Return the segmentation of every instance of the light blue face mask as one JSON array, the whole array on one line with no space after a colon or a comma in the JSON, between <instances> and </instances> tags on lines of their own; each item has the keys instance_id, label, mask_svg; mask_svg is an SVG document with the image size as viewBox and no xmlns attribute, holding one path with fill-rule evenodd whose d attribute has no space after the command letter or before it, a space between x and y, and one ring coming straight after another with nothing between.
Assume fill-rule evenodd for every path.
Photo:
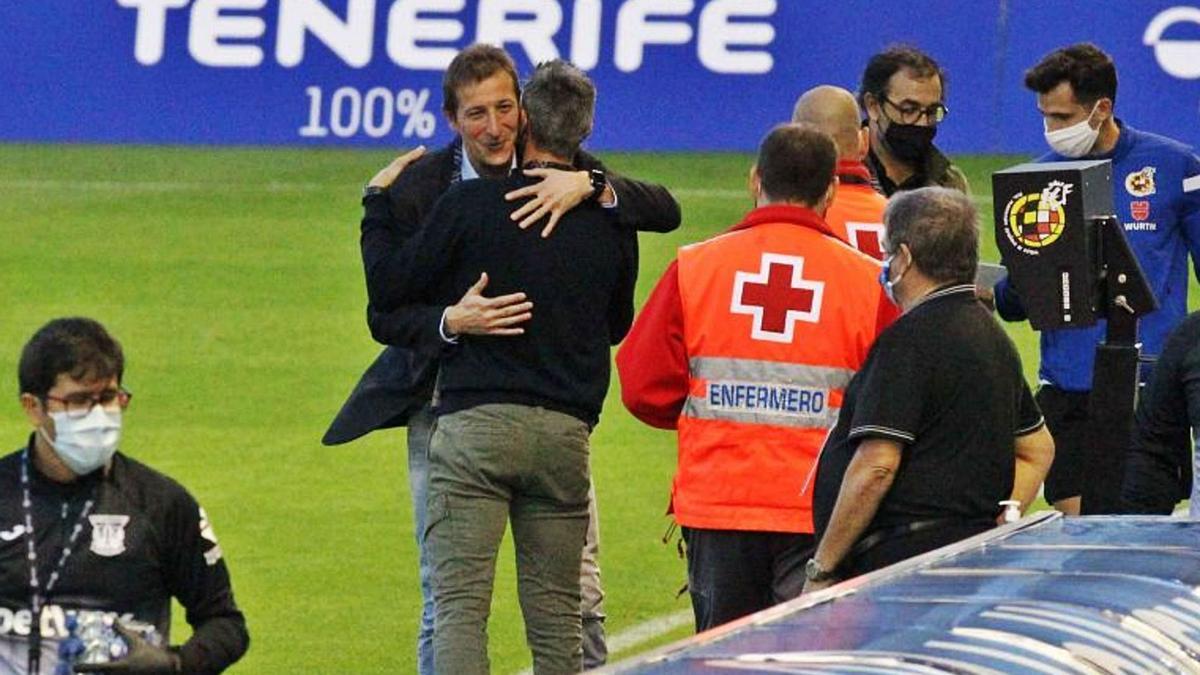
<instances>
[{"instance_id":1,"label":"light blue face mask","mask_svg":"<svg viewBox=\"0 0 1200 675\"><path fill-rule=\"evenodd\" d=\"M38 429L66 466L78 476L86 475L106 465L116 451L121 435L122 415L120 410L108 411L96 404L87 415L81 418L74 418L63 412L49 413L55 424L55 439L51 441L43 426Z\"/></svg>"},{"instance_id":2,"label":"light blue face mask","mask_svg":"<svg viewBox=\"0 0 1200 675\"><path fill-rule=\"evenodd\" d=\"M899 277L894 280L890 280L890 265L896 255L894 254L887 257L884 261L878 280L889 300L894 304L900 305L895 295L895 285L900 282L903 277L903 272Z\"/></svg>"}]
</instances>

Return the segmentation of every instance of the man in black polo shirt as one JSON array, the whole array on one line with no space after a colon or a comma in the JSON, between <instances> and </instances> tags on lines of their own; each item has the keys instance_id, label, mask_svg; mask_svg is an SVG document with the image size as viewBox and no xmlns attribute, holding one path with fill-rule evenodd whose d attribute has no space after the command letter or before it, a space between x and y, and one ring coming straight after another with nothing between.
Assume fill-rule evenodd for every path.
<instances>
[{"instance_id":1,"label":"man in black polo shirt","mask_svg":"<svg viewBox=\"0 0 1200 675\"><path fill-rule=\"evenodd\" d=\"M514 226L509 216L521 204L506 202L505 194L537 180L516 173L506 180L461 182L450 188L434 207L421 231L397 255L404 256L390 302L444 307L453 303L484 274L496 295L524 291L532 305L532 317L510 336L460 335L455 346L441 355L434 401L438 420L431 443L426 544L432 567L435 607L434 670L459 675L488 672L486 631L496 556L507 521L511 518L517 557L518 588L536 673L577 672L581 667L580 582L581 546L586 533L589 477L588 437L599 416L609 380L610 346L620 341L632 323L636 260L636 234L595 203L584 203L562 216L552 237ZM583 72L561 60L539 65L520 100L527 122L523 154L526 167L567 168L592 127L595 89Z\"/></svg>"},{"instance_id":2,"label":"man in black polo shirt","mask_svg":"<svg viewBox=\"0 0 1200 675\"><path fill-rule=\"evenodd\" d=\"M1053 444L1023 376L1019 355L1012 343L987 310L975 299L973 282L978 258L978 231L974 206L962 193L944 188L924 188L892 197L885 214L887 260L880 279L905 314L876 340L864 366L849 383L837 424L827 440L818 465L814 497L814 521L819 544L808 569L807 591L823 587L835 580L865 573L984 531L998 523L1004 500L1018 500L1023 510L1035 498L1053 457Z\"/></svg>"}]
</instances>

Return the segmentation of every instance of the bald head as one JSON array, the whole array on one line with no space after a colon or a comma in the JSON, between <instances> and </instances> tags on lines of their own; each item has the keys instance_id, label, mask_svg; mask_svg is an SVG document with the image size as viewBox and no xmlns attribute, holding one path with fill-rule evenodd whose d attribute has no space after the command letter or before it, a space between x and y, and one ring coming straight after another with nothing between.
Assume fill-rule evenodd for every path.
<instances>
[{"instance_id":1,"label":"bald head","mask_svg":"<svg viewBox=\"0 0 1200 675\"><path fill-rule=\"evenodd\" d=\"M804 92L795 103L792 121L813 125L833 138L838 149L839 158L860 160L866 150L861 146L862 130L860 110L853 94L842 88L829 85L821 85Z\"/></svg>"}]
</instances>

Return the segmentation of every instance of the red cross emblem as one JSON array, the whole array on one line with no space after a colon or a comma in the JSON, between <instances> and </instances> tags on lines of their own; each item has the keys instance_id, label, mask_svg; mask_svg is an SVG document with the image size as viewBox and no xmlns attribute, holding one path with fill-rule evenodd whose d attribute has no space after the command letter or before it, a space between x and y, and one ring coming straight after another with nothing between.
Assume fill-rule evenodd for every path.
<instances>
[{"instance_id":1,"label":"red cross emblem","mask_svg":"<svg viewBox=\"0 0 1200 675\"><path fill-rule=\"evenodd\" d=\"M804 261L802 257L765 253L761 257L761 266L758 272L738 271L735 276L730 312L737 314L746 314L753 317L751 337L756 340L790 343L793 339L795 321L816 323L819 319L824 282L805 280L802 275Z\"/></svg>"},{"instance_id":2,"label":"red cross emblem","mask_svg":"<svg viewBox=\"0 0 1200 675\"><path fill-rule=\"evenodd\" d=\"M878 260L883 260L885 256L883 250L882 241L884 233L884 226L880 223L871 223L847 221L846 226L849 243L858 250Z\"/></svg>"}]
</instances>

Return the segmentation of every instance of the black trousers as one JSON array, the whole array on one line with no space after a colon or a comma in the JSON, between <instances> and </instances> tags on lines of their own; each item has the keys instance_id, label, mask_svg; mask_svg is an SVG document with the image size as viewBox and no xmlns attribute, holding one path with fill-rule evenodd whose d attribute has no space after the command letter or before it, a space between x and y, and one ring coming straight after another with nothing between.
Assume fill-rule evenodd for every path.
<instances>
[{"instance_id":1,"label":"black trousers","mask_svg":"<svg viewBox=\"0 0 1200 675\"><path fill-rule=\"evenodd\" d=\"M845 579L874 571L901 561L976 535L995 526L995 523L980 522L943 523L936 527L885 538L864 551L853 550L838 567L838 577Z\"/></svg>"},{"instance_id":2,"label":"black trousers","mask_svg":"<svg viewBox=\"0 0 1200 675\"><path fill-rule=\"evenodd\" d=\"M682 531L687 551L688 585L692 601L697 632L703 631L798 596L805 583L804 566L814 551L814 535L772 532L699 529L685 527Z\"/></svg>"},{"instance_id":3,"label":"black trousers","mask_svg":"<svg viewBox=\"0 0 1200 675\"><path fill-rule=\"evenodd\" d=\"M1035 399L1043 413L1047 427L1055 442L1055 454L1052 465L1045 480L1044 493L1046 500L1051 503L1063 499L1082 495L1087 451L1090 441L1090 411L1089 406L1090 392L1070 392L1047 384L1040 386Z\"/></svg>"}]
</instances>

